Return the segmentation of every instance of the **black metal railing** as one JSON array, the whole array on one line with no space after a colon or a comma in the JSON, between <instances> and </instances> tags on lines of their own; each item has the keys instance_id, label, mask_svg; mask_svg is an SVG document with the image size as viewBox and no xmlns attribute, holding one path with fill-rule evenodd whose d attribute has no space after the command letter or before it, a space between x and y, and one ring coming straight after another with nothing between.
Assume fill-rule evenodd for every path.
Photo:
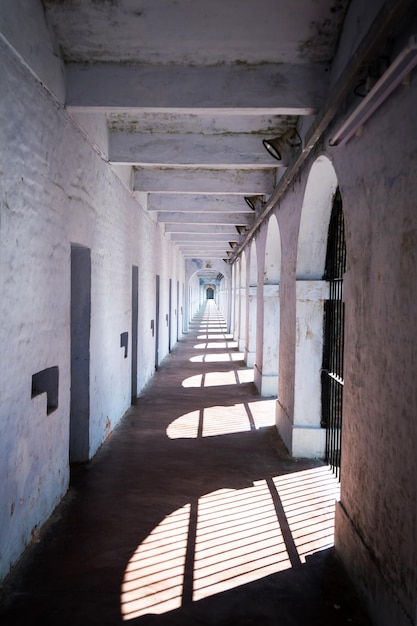
<instances>
[{"instance_id":1,"label":"black metal railing","mask_svg":"<svg viewBox=\"0 0 417 626\"><path fill-rule=\"evenodd\" d=\"M346 267L346 252L343 209L339 190L337 190L334 199L329 227L325 270L324 279L329 282L329 300L325 301L324 314L324 342L322 372L322 427L326 428L326 460L340 480L343 391L344 312L343 291L343 277Z\"/></svg>"}]
</instances>

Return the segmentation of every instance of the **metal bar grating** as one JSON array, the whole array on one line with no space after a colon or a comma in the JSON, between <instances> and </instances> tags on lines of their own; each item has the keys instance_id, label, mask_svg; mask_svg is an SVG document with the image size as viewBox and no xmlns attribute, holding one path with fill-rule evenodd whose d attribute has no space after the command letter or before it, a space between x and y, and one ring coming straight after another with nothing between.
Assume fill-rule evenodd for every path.
<instances>
[{"instance_id":1,"label":"metal bar grating","mask_svg":"<svg viewBox=\"0 0 417 626\"><path fill-rule=\"evenodd\" d=\"M340 480L343 395L343 383L344 317L343 286L343 277L346 267L346 252L343 209L339 190L337 189L333 203L329 227L324 279L329 282L329 300L325 301L324 316L324 342L322 372L322 427L326 428L326 459L336 475Z\"/></svg>"}]
</instances>

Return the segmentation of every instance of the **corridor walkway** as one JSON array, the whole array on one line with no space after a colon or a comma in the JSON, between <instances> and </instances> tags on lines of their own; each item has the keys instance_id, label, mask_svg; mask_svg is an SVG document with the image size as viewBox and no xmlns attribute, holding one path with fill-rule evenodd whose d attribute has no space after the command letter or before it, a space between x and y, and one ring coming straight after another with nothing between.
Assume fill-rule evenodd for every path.
<instances>
[{"instance_id":1,"label":"corridor walkway","mask_svg":"<svg viewBox=\"0 0 417 626\"><path fill-rule=\"evenodd\" d=\"M369 624L332 550L334 503L339 488L328 467L317 461L290 459L273 425L275 400L261 400L252 382L254 372L246 367L213 301L207 301L187 336L164 361L148 386L92 462L73 471L71 487L63 504L3 588L0 622L3 626L27 626L38 624L61 626L153 625L198 626L311 626L365 626Z\"/></svg>"}]
</instances>

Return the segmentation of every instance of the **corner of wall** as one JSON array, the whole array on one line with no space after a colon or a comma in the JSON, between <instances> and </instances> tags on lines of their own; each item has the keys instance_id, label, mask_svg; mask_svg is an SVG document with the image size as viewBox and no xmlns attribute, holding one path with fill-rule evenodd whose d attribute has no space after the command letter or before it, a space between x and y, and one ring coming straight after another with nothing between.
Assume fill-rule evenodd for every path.
<instances>
[{"instance_id":1,"label":"corner of wall","mask_svg":"<svg viewBox=\"0 0 417 626\"><path fill-rule=\"evenodd\" d=\"M342 503L336 501L335 522L335 548L343 563L348 575L352 580L368 611L373 623L382 626L415 626L416 622L412 616L406 614L404 608L392 592L392 587L384 578L372 554L357 530Z\"/></svg>"}]
</instances>

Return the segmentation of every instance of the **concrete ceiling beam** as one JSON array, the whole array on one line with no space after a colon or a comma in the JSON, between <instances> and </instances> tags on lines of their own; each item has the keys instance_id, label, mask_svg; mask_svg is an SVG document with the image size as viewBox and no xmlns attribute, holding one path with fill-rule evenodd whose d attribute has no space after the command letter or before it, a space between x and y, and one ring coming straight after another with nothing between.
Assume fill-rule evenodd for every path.
<instances>
[{"instance_id":1,"label":"concrete ceiling beam","mask_svg":"<svg viewBox=\"0 0 417 626\"><path fill-rule=\"evenodd\" d=\"M188 257L192 257L195 259L205 259L209 258L224 259L228 258L227 254L224 249L222 250L213 250L210 248L193 248L195 249L183 250L179 249L182 255Z\"/></svg>"},{"instance_id":2,"label":"concrete ceiling beam","mask_svg":"<svg viewBox=\"0 0 417 626\"><path fill-rule=\"evenodd\" d=\"M202 134L206 135L230 133L256 133L276 131L284 132L289 125L296 123L298 117L287 115L266 115L258 111L235 110L221 111L207 109L197 112L184 112L180 110L172 110L161 112L157 110L138 110L131 111L104 112L109 132L133 132L157 134ZM99 112L95 111L92 115L98 116Z\"/></svg>"},{"instance_id":3,"label":"concrete ceiling beam","mask_svg":"<svg viewBox=\"0 0 417 626\"><path fill-rule=\"evenodd\" d=\"M169 234L174 233L194 233L199 232L198 224L169 224L169 223L165 225L165 233ZM228 236L236 234L236 229L233 224L227 225L209 225L204 225L204 232L208 234L215 233L222 234Z\"/></svg>"},{"instance_id":4,"label":"concrete ceiling beam","mask_svg":"<svg viewBox=\"0 0 417 626\"><path fill-rule=\"evenodd\" d=\"M133 173L134 180L133 187L134 191L164 193L237 193L246 195L257 194L270 195L275 187L277 176L277 167L268 167L253 169L245 168L227 169L174 167L170 168L142 167L134 168Z\"/></svg>"},{"instance_id":5,"label":"concrete ceiling beam","mask_svg":"<svg viewBox=\"0 0 417 626\"><path fill-rule=\"evenodd\" d=\"M260 165L264 167L270 167L274 165L274 159L263 146L262 141L266 139L271 139L271 133L265 134L244 133L219 135L185 134L181 135L168 133L158 134L117 132L109 135L109 162L120 164L142 165L151 164L158 166L165 165L177 165L208 166L213 165L246 166Z\"/></svg>"},{"instance_id":6,"label":"concrete ceiling beam","mask_svg":"<svg viewBox=\"0 0 417 626\"><path fill-rule=\"evenodd\" d=\"M200 110L209 109L221 111L232 109L262 110L266 114L291 115L312 115L322 104L327 90L327 78L322 68L314 64L301 64L269 63L254 65L245 64L205 65L198 66L172 65L99 63L88 64L68 63L66 67L66 106L75 108L94 107L110 111L131 109L186 110Z\"/></svg>"},{"instance_id":7,"label":"concrete ceiling beam","mask_svg":"<svg viewBox=\"0 0 417 626\"><path fill-rule=\"evenodd\" d=\"M243 195L229 195L225 194L217 195L191 194L150 194L148 198L148 203L147 207L149 211L160 211L187 212L191 211L195 213L209 212L250 213L254 213L245 201Z\"/></svg>"},{"instance_id":8,"label":"concrete ceiling beam","mask_svg":"<svg viewBox=\"0 0 417 626\"><path fill-rule=\"evenodd\" d=\"M221 244L228 241L234 241L238 242L242 240L242 236L241 238L235 229L235 234L212 234L204 232L204 233L175 233L170 236L171 241L176 242L181 242L193 244L196 242L210 242L214 244L218 243Z\"/></svg>"},{"instance_id":9,"label":"concrete ceiling beam","mask_svg":"<svg viewBox=\"0 0 417 626\"><path fill-rule=\"evenodd\" d=\"M158 221L161 222L195 224L206 224L225 225L229 224L244 225L252 225L254 222L254 215L246 213L201 213L197 214L190 212L186 213L176 212L158 212Z\"/></svg>"}]
</instances>

